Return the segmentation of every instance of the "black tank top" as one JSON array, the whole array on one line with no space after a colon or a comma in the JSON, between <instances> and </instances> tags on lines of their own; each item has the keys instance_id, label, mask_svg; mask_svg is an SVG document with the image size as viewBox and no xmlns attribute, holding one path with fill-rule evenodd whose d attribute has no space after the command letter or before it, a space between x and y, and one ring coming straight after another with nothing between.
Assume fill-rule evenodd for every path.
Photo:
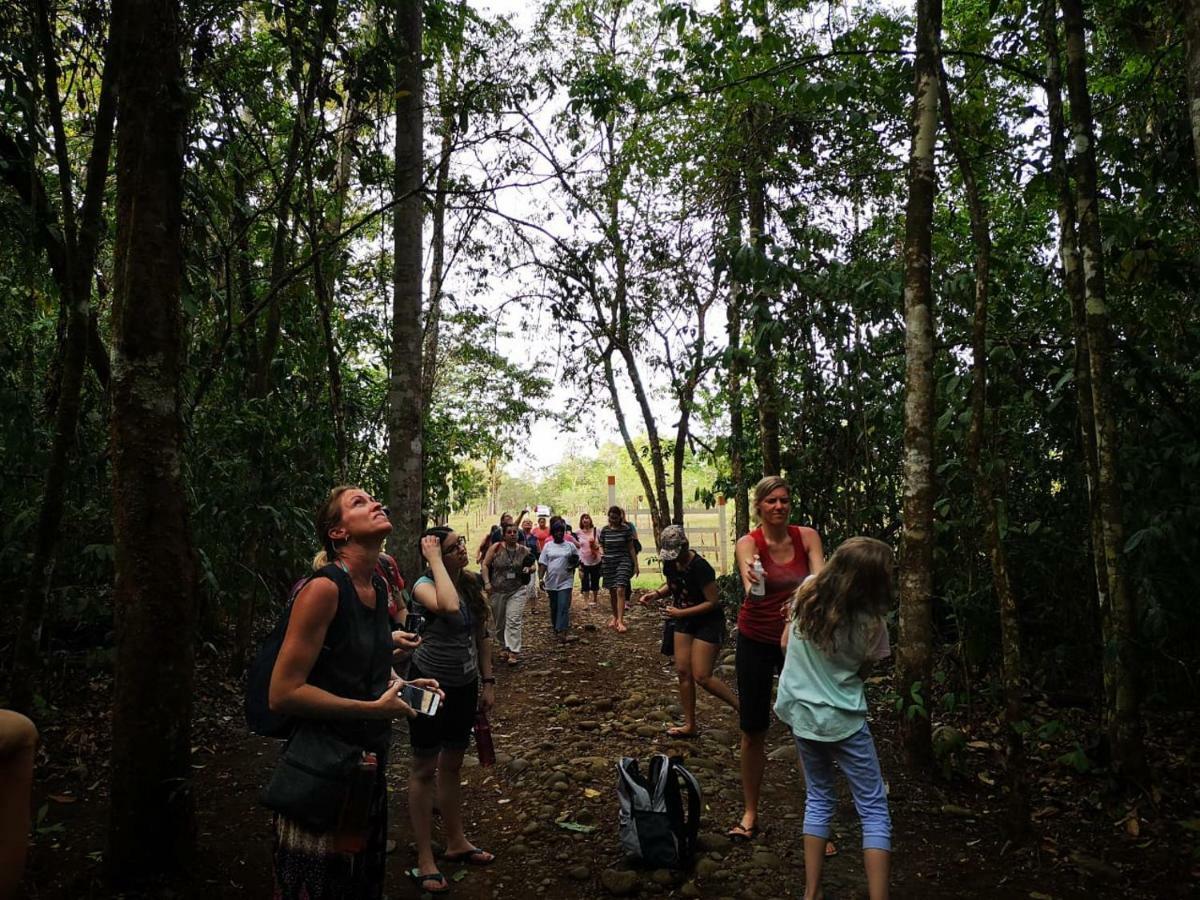
<instances>
[{"instance_id":1,"label":"black tank top","mask_svg":"<svg viewBox=\"0 0 1200 900\"><path fill-rule=\"evenodd\" d=\"M390 679L392 638L387 609L387 587L378 575L372 577L376 593L376 608L371 610L362 603L350 576L337 564L329 564L314 574L314 578L323 577L333 581L338 589L338 609L328 628L323 646L308 678L308 683L341 697L372 702L383 693ZM390 739L390 720L325 720L325 724L348 741L379 753L386 752Z\"/></svg>"}]
</instances>

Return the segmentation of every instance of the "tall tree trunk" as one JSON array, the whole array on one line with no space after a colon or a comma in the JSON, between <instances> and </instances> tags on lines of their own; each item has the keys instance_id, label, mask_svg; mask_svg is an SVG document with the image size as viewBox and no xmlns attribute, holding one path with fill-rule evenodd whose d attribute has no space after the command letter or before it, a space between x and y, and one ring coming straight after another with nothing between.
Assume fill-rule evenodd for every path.
<instances>
[{"instance_id":1,"label":"tall tree trunk","mask_svg":"<svg viewBox=\"0 0 1200 900\"><path fill-rule=\"evenodd\" d=\"M75 442L92 321L90 303L92 276L101 228L104 191L107 179L116 104L113 67L105 64L85 179L83 204L77 224L69 152L63 119L57 58L46 0L38 0L34 9L34 30L43 64L46 100L51 122L60 189L62 234L59 289L67 314L66 340L62 347L53 436L35 535L31 577L23 600L14 649L11 701L14 708L28 712L32 705L35 681L41 664L40 645L59 541L70 459ZM28 189L32 207L37 194L31 182ZM35 171L31 154L29 171L31 179Z\"/></svg>"},{"instance_id":2,"label":"tall tree trunk","mask_svg":"<svg viewBox=\"0 0 1200 900\"><path fill-rule=\"evenodd\" d=\"M750 299L751 313L754 381L758 397L758 418L763 476L781 474L781 457L779 427L781 403L776 377L774 354L770 337L773 319L770 307L771 293L763 284L756 284ZM767 241L766 226L766 189L762 159L756 156L745 174L750 235L750 243L758 253L765 254ZM755 117L747 116L752 133L750 142L753 146L758 139L754 136Z\"/></svg>"},{"instance_id":3,"label":"tall tree trunk","mask_svg":"<svg viewBox=\"0 0 1200 900\"><path fill-rule=\"evenodd\" d=\"M1071 186L1067 158L1066 126L1062 100L1062 77L1056 0L1042 0L1041 27L1047 53L1046 90L1051 168L1057 199L1057 218L1059 226L1059 252L1065 291L1068 297L1074 342L1074 379L1077 403L1077 422L1083 459L1088 501L1088 522L1092 564L1099 607L1103 646L1111 645L1112 624L1108 599L1108 578L1103 552L1103 539L1099 501L1097 496L1098 470L1083 273L1075 211L1075 197ZM1105 680L1106 710L1114 705L1110 682Z\"/></svg>"},{"instance_id":4,"label":"tall tree trunk","mask_svg":"<svg viewBox=\"0 0 1200 900\"><path fill-rule=\"evenodd\" d=\"M931 276L932 213L936 187L934 156L938 117L938 72L937 55L941 32L942 0L918 0L913 121L905 243L905 322L906 390L904 412L903 531L900 588L899 644L897 652L898 691L907 705L916 691L928 701L932 668L932 629L931 602L933 574L935 480L934 475L934 337ZM927 768L932 760L930 721L926 711L909 706L901 714L901 734L907 763L914 768Z\"/></svg>"},{"instance_id":5,"label":"tall tree trunk","mask_svg":"<svg viewBox=\"0 0 1200 900\"><path fill-rule=\"evenodd\" d=\"M423 140L422 5L414 0L395 0L394 48L396 115L394 195L396 203L393 224L393 306L391 352L389 363L388 426L389 504L394 531L389 544L404 576L411 581L421 568L417 543L423 525L423 427L421 319L422 295L422 200Z\"/></svg>"},{"instance_id":6,"label":"tall tree trunk","mask_svg":"<svg viewBox=\"0 0 1200 900\"><path fill-rule=\"evenodd\" d=\"M714 286L713 295L703 302L697 302L697 328L692 347L693 355L684 381L678 390L679 419L676 428L675 442L672 451L672 486L673 490L672 505L673 509L672 522L681 526L684 524L684 496L683 489L685 454L689 436L690 418L694 405L694 399L701 379L706 369L705 352L707 314L716 290Z\"/></svg>"},{"instance_id":7,"label":"tall tree trunk","mask_svg":"<svg viewBox=\"0 0 1200 900\"><path fill-rule=\"evenodd\" d=\"M1001 629L1002 684L1005 703L1005 741L1009 795L1008 834L1015 839L1023 837L1030 831L1028 789L1022 731L1025 723L1021 695L1021 647L1017 601L1009 574L1000 523L1000 505L1005 498L995 496L995 459L983 459L987 408L987 326L992 248L988 212L956 124L946 74L939 61L939 89L942 117L950 147L961 175L968 206L972 239L975 246L975 303L972 328L971 403L972 414L968 436L967 456L970 476L974 483L984 542L989 558Z\"/></svg>"},{"instance_id":8,"label":"tall tree trunk","mask_svg":"<svg viewBox=\"0 0 1200 900\"><path fill-rule=\"evenodd\" d=\"M1087 79L1087 53L1081 0L1061 0L1067 51L1067 76L1072 144L1075 150L1076 210L1080 229L1097 465L1097 495L1100 509L1102 548L1105 564L1113 639L1103 654L1105 676L1112 702L1107 714L1107 736L1118 776L1139 782L1144 780L1146 765L1139 705L1136 614L1123 569L1124 528L1121 507L1117 422L1112 407L1110 360L1111 329L1106 296L1094 128Z\"/></svg>"},{"instance_id":9,"label":"tall tree trunk","mask_svg":"<svg viewBox=\"0 0 1200 900\"><path fill-rule=\"evenodd\" d=\"M658 507L653 483L650 475L629 431L624 411L620 402L612 358L612 350L610 349L602 355L605 377L617 422L628 455L645 493L653 523L659 522L663 515L662 510ZM656 542L661 525L655 528Z\"/></svg>"},{"instance_id":10,"label":"tall tree trunk","mask_svg":"<svg viewBox=\"0 0 1200 900\"><path fill-rule=\"evenodd\" d=\"M1198 182L1200 182L1200 0L1181 0L1185 24L1186 44L1186 59L1189 114L1192 134L1195 165Z\"/></svg>"},{"instance_id":11,"label":"tall tree trunk","mask_svg":"<svg viewBox=\"0 0 1200 900\"><path fill-rule=\"evenodd\" d=\"M735 537L739 537L749 532L749 510L748 487L745 468L745 436L743 398L744 358L742 352L742 308L744 300L744 286L734 273L733 258L742 245L742 222L737 179L730 187L725 209L729 279L729 296L726 306L726 324L728 347L728 385L730 420L730 444L729 448L731 476L734 488L734 521Z\"/></svg>"},{"instance_id":12,"label":"tall tree trunk","mask_svg":"<svg viewBox=\"0 0 1200 900\"><path fill-rule=\"evenodd\" d=\"M111 25L118 74L117 227L114 255L114 351L112 420L116 646L109 843L106 862L114 878L139 881L184 868L194 851L195 828L190 759L190 727L194 679L195 569L181 468L180 374L182 363L182 319L180 303L183 257L181 236L183 156L188 99L181 64L181 35L177 0L115 0Z\"/></svg>"},{"instance_id":13,"label":"tall tree trunk","mask_svg":"<svg viewBox=\"0 0 1200 900\"><path fill-rule=\"evenodd\" d=\"M437 375L441 317L442 287L445 274L445 259L446 241L445 230L451 157L455 138L457 118L453 106L444 100L440 121L440 155L437 163L432 211L431 257L429 276L429 302L423 326L422 377L422 394L426 399L433 395ZM453 57L449 73L444 73L439 63L439 77L442 93L449 91L457 79L457 57Z\"/></svg>"}]
</instances>

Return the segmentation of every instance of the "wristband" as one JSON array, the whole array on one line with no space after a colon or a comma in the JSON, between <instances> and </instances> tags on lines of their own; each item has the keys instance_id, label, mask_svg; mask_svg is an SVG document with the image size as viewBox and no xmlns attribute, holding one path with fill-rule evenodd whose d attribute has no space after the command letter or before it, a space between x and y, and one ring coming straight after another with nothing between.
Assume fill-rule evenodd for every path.
<instances>
[{"instance_id":1,"label":"wristband","mask_svg":"<svg viewBox=\"0 0 1200 900\"><path fill-rule=\"evenodd\" d=\"M495 684L497 679L493 676L481 676L481 681L484 685Z\"/></svg>"}]
</instances>

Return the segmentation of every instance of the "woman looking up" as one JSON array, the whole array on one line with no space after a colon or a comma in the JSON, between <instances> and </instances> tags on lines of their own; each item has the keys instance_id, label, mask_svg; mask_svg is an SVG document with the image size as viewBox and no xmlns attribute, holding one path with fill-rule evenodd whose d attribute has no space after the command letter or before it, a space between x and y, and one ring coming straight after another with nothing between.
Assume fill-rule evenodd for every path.
<instances>
[{"instance_id":1,"label":"woman looking up","mask_svg":"<svg viewBox=\"0 0 1200 900\"><path fill-rule=\"evenodd\" d=\"M433 806L435 790L445 833L444 861L481 865L493 863L495 856L471 844L464 832L460 775L464 753L469 744L477 709L491 710L495 702L488 620L489 612L479 575L464 570L468 560L465 540L444 526L425 530L419 545L427 567L413 587L413 600L421 606L427 621L422 642L413 655L412 674L437 678L446 696L436 716L419 716L410 722L409 734L413 757L409 786L409 808L419 860L414 879L423 893L440 894L450 890L446 877L438 870L432 847Z\"/></svg>"},{"instance_id":2,"label":"woman looking up","mask_svg":"<svg viewBox=\"0 0 1200 900\"><path fill-rule=\"evenodd\" d=\"M526 546L518 541L518 527L510 522L504 526L502 542L490 545L483 561L482 572L484 583L490 590L489 597L495 623L495 643L500 646L500 656L510 665L517 665L522 647L523 614L527 595L526 578L535 559Z\"/></svg>"},{"instance_id":3,"label":"woman looking up","mask_svg":"<svg viewBox=\"0 0 1200 900\"><path fill-rule=\"evenodd\" d=\"M385 777L393 718L415 715L397 691L405 683L394 676L391 666L393 640L386 608L388 587L375 573L383 541L393 528L381 504L360 488L344 486L333 489L318 511L314 524L328 561L296 594L270 681L268 699L271 711L293 716L301 729L316 721L344 741L376 755L377 769L368 806L366 835L313 834L282 815L276 815L274 857L275 897L284 898L382 897L387 814ZM437 690L436 681L417 679L415 684ZM351 837L360 849L350 850L340 842Z\"/></svg>"},{"instance_id":4,"label":"woman looking up","mask_svg":"<svg viewBox=\"0 0 1200 900\"><path fill-rule=\"evenodd\" d=\"M788 600L808 575L819 573L825 564L821 538L813 528L789 525L791 511L790 488L780 476L767 476L755 485L753 507L760 525L737 541L735 556L746 594L737 621L736 669L741 737L741 773L744 803L742 819L727 833L732 839L751 840L758 834L758 805L765 764L765 741L770 719L772 680L783 667L784 654L781 646Z\"/></svg>"},{"instance_id":5,"label":"woman looking up","mask_svg":"<svg viewBox=\"0 0 1200 900\"><path fill-rule=\"evenodd\" d=\"M589 607L595 606L598 602L602 558L598 532L589 513L581 513L579 520L578 532L581 576L581 592Z\"/></svg>"},{"instance_id":6,"label":"woman looking up","mask_svg":"<svg viewBox=\"0 0 1200 900\"><path fill-rule=\"evenodd\" d=\"M625 607L628 600L632 577L640 573L635 545L634 531L626 521L623 509L615 505L609 508L607 516L608 523L600 530L600 543L603 556L602 560L603 580L609 591L613 615L607 625L620 633L628 631L624 621Z\"/></svg>"}]
</instances>

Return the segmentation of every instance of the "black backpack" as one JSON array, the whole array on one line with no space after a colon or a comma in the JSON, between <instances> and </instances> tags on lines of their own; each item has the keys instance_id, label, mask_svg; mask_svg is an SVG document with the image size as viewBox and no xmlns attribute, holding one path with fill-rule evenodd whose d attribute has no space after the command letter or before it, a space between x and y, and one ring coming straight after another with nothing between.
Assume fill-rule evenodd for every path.
<instances>
[{"instance_id":1,"label":"black backpack","mask_svg":"<svg viewBox=\"0 0 1200 900\"><path fill-rule=\"evenodd\" d=\"M622 850L653 868L685 868L694 860L700 823L701 793L697 780L682 764L679 758L656 753L650 760L645 777L641 774L638 761L624 756L618 763L619 834ZM687 796L686 811L683 800L684 792Z\"/></svg>"},{"instance_id":2,"label":"black backpack","mask_svg":"<svg viewBox=\"0 0 1200 900\"><path fill-rule=\"evenodd\" d=\"M293 730L293 717L272 711L269 706L269 690L271 677L287 628L295 598L304 586L315 577L315 573L297 581L289 593L285 608L277 624L262 642L248 670L245 691L245 716L249 731L265 737L288 738Z\"/></svg>"}]
</instances>

